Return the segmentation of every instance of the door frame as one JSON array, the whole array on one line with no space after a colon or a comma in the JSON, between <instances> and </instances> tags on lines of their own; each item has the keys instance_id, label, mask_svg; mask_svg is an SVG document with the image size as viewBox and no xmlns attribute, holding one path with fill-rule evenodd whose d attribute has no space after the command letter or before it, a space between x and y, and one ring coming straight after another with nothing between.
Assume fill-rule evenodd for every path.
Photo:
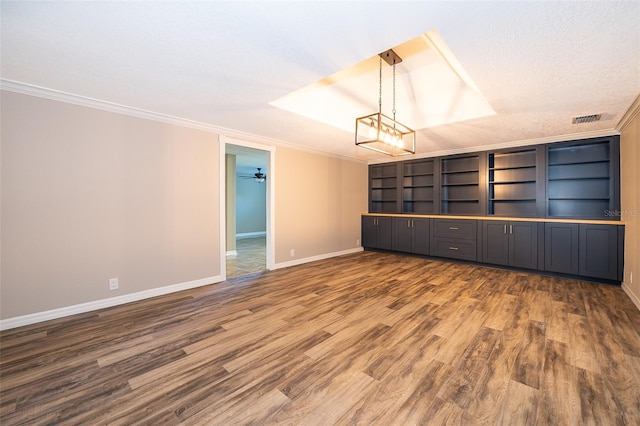
<instances>
[{"instance_id":1,"label":"door frame","mask_svg":"<svg viewBox=\"0 0 640 426\"><path fill-rule=\"evenodd\" d=\"M275 157L276 147L272 146L226 136L219 135L219 144L220 150L219 161L220 179L219 177L220 225L220 274L223 280L226 280L226 187L225 183L226 177L226 164L225 157L227 144L240 146L267 152L268 158L268 177L265 182L266 186L266 270L273 270L275 262L275 240L273 231L275 228L275 183L276 179L275 162Z\"/></svg>"}]
</instances>

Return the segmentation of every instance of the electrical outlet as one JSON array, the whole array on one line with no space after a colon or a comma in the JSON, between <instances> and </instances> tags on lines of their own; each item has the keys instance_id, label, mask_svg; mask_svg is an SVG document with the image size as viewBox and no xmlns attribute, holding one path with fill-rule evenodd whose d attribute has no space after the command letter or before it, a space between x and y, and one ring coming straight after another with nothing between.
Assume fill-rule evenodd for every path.
<instances>
[{"instance_id":1,"label":"electrical outlet","mask_svg":"<svg viewBox=\"0 0 640 426\"><path fill-rule=\"evenodd\" d=\"M360 246L360 241L358 238L356 241L356 246Z\"/></svg>"},{"instance_id":2,"label":"electrical outlet","mask_svg":"<svg viewBox=\"0 0 640 426\"><path fill-rule=\"evenodd\" d=\"M116 290L120 287L119 286L118 278L112 278L110 279L109 280L109 290L114 291L112 290Z\"/></svg>"},{"instance_id":3,"label":"electrical outlet","mask_svg":"<svg viewBox=\"0 0 640 426\"><path fill-rule=\"evenodd\" d=\"M295 251L296 250L292 249L290 251L290 256L293 257L295 256Z\"/></svg>"},{"instance_id":4,"label":"electrical outlet","mask_svg":"<svg viewBox=\"0 0 640 426\"><path fill-rule=\"evenodd\" d=\"M630 284L634 283L633 282L633 274L634 273L630 272Z\"/></svg>"}]
</instances>

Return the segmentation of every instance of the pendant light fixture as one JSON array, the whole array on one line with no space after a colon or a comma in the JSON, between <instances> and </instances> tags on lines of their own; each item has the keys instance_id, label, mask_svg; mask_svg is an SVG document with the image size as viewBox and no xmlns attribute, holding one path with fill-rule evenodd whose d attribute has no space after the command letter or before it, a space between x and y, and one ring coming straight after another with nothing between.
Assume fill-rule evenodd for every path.
<instances>
[{"instance_id":1,"label":"pendant light fixture","mask_svg":"<svg viewBox=\"0 0 640 426\"><path fill-rule=\"evenodd\" d=\"M356 120L355 144L390 156L397 156L415 154L415 131L396 121L396 64L403 61L391 48L387 51L379 54L379 109L377 113L358 118ZM393 118L382 114L382 62L383 58L393 69Z\"/></svg>"}]
</instances>

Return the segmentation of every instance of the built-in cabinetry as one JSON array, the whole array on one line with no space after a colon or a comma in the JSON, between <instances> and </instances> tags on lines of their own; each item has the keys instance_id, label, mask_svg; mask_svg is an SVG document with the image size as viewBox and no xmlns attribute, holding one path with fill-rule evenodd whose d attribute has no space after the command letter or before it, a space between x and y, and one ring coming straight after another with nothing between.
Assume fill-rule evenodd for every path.
<instances>
[{"instance_id":1,"label":"built-in cabinetry","mask_svg":"<svg viewBox=\"0 0 640 426\"><path fill-rule=\"evenodd\" d=\"M431 254L435 256L473 261L477 260L477 220L451 219L432 219Z\"/></svg>"},{"instance_id":2,"label":"built-in cabinetry","mask_svg":"<svg viewBox=\"0 0 640 426\"><path fill-rule=\"evenodd\" d=\"M531 148L516 151L498 152L492 152L488 154L488 215L519 217L535 217L544 213L543 204L538 201L543 198L539 195L544 187L538 183L544 182L539 176L538 157L543 150L540 148Z\"/></svg>"},{"instance_id":3,"label":"built-in cabinetry","mask_svg":"<svg viewBox=\"0 0 640 426\"><path fill-rule=\"evenodd\" d=\"M619 173L619 145L608 140L599 139L594 142L585 143L581 142L553 145L547 147L547 183L548 217L599 219L610 216L607 212L619 209L619 185L617 177Z\"/></svg>"},{"instance_id":4,"label":"built-in cabinetry","mask_svg":"<svg viewBox=\"0 0 640 426\"><path fill-rule=\"evenodd\" d=\"M392 249L395 251L418 254L426 255L430 254L430 220L426 218L398 217L393 217L393 234Z\"/></svg>"},{"instance_id":5,"label":"built-in cabinetry","mask_svg":"<svg viewBox=\"0 0 640 426\"><path fill-rule=\"evenodd\" d=\"M545 223L545 270L549 271L604 279L621 281L623 272L622 255L624 234L623 225L609 225L582 223Z\"/></svg>"},{"instance_id":6,"label":"built-in cabinetry","mask_svg":"<svg viewBox=\"0 0 640 426\"><path fill-rule=\"evenodd\" d=\"M620 207L619 172L619 135L591 139L525 147L514 149L369 165L369 213L429 214L542 218L618 220Z\"/></svg>"},{"instance_id":7,"label":"built-in cabinetry","mask_svg":"<svg viewBox=\"0 0 640 426\"><path fill-rule=\"evenodd\" d=\"M363 247L426 255L606 280L621 281L623 269L623 248L624 226L614 224L620 219L619 135L491 151L369 165L369 212L378 215L363 215Z\"/></svg>"},{"instance_id":8,"label":"built-in cabinetry","mask_svg":"<svg viewBox=\"0 0 640 426\"><path fill-rule=\"evenodd\" d=\"M363 245L366 249L377 249L455 259L533 270L612 281L622 281L623 262L624 225L593 223L588 221L574 222L551 220L544 221L531 220L500 220L496 218L457 218L398 215L382 216L362 215Z\"/></svg>"},{"instance_id":9,"label":"built-in cabinetry","mask_svg":"<svg viewBox=\"0 0 640 426\"><path fill-rule=\"evenodd\" d=\"M483 211L483 199L480 184L480 178L484 163L484 156L477 154L471 155L441 158L440 188L441 200L441 207L440 211L444 214L461 215L480 215Z\"/></svg>"},{"instance_id":10,"label":"built-in cabinetry","mask_svg":"<svg viewBox=\"0 0 640 426\"><path fill-rule=\"evenodd\" d=\"M373 165L369 167L369 211L380 213L393 213L399 211L399 204L398 181L400 177L399 171L401 163L388 163L390 164Z\"/></svg>"},{"instance_id":11,"label":"built-in cabinetry","mask_svg":"<svg viewBox=\"0 0 640 426\"><path fill-rule=\"evenodd\" d=\"M486 220L482 222L483 230L482 234L483 238L483 262L488 263L530 269L538 269L538 222L511 221L490 221Z\"/></svg>"},{"instance_id":12,"label":"built-in cabinetry","mask_svg":"<svg viewBox=\"0 0 640 426\"><path fill-rule=\"evenodd\" d=\"M431 214L436 213L437 204L434 191L435 185L435 180L434 159L407 161L402 163L402 213L414 213Z\"/></svg>"},{"instance_id":13,"label":"built-in cabinetry","mask_svg":"<svg viewBox=\"0 0 640 426\"><path fill-rule=\"evenodd\" d=\"M376 216L362 216L362 243L363 247L384 250L392 250L392 217Z\"/></svg>"}]
</instances>

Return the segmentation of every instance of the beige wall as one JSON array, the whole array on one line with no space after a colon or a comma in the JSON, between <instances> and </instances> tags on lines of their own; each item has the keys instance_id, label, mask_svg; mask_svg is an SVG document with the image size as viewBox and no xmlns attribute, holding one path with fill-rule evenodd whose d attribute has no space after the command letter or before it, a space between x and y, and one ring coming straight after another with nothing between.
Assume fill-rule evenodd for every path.
<instances>
[{"instance_id":1,"label":"beige wall","mask_svg":"<svg viewBox=\"0 0 640 426\"><path fill-rule=\"evenodd\" d=\"M640 310L640 187L640 113L638 113L622 132L621 137L621 197L622 219L625 223L625 262L623 286ZM633 282L631 282L631 273L633 273Z\"/></svg>"},{"instance_id":2,"label":"beige wall","mask_svg":"<svg viewBox=\"0 0 640 426\"><path fill-rule=\"evenodd\" d=\"M367 210L367 164L317 155L307 152L278 147L276 153L276 164L277 176L275 186L276 195L275 204L275 263L282 263L329 253L353 249L360 245L355 242L360 239L360 215ZM295 256L290 255L291 248L295 250Z\"/></svg>"},{"instance_id":3,"label":"beige wall","mask_svg":"<svg viewBox=\"0 0 640 426\"><path fill-rule=\"evenodd\" d=\"M220 199L220 146L216 134L26 95L2 91L0 99L2 105L0 239L1 266L0 277L0 319L4 320L156 289L167 286L218 277L221 273ZM275 222L273 233L276 264L354 249L360 237L360 214L367 209L367 167L365 163L339 159L277 146L275 153L277 174L274 204ZM108 278L119 277L120 290L108 291ZM296 249L295 257L288 256L291 248Z\"/></svg>"},{"instance_id":4,"label":"beige wall","mask_svg":"<svg viewBox=\"0 0 640 426\"><path fill-rule=\"evenodd\" d=\"M1 318L6 319L220 275L219 201L219 147L216 134L9 92L2 92L1 101L1 186ZM108 291L108 278L119 277L120 290Z\"/></svg>"}]
</instances>

